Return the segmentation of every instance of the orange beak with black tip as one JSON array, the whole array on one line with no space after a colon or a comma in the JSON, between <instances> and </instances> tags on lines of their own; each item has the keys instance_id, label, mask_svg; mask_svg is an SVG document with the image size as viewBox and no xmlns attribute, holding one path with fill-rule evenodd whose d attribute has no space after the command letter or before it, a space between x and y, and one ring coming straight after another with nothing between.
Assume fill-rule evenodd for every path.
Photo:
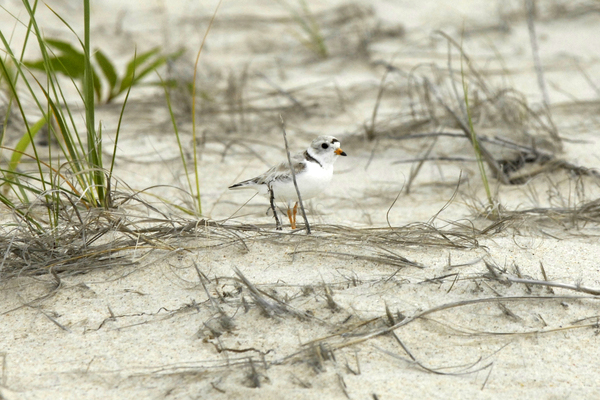
<instances>
[{"instance_id":1,"label":"orange beak with black tip","mask_svg":"<svg viewBox=\"0 0 600 400\"><path fill-rule=\"evenodd\" d=\"M347 154L340 148L339 148L334 151L337 155L343 156L346 156Z\"/></svg>"}]
</instances>

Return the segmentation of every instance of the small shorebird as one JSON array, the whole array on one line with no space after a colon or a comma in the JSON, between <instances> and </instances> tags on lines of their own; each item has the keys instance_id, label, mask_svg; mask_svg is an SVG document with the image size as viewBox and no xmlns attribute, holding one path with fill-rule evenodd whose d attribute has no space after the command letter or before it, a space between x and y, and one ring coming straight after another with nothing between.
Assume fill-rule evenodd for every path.
<instances>
[{"instance_id":1,"label":"small shorebird","mask_svg":"<svg viewBox=\"0 0 600 400\"><path fill-rule=\"evenodd\" d=\"M324 190L330 183L333 173L333 165L339 156L346 156L345 152L341 149L339 140L331 136L318 136L306 150L291 157L291 161L302 200L314 197ZM287 160L274 166L264 173L254 178L237 183L229 187L229 189L243 189L250 188L255 190L263 196L270 197L269 188L273 191L273 196L276 201L285 202L287 206L287 213L292 229L296 229L296 217L298 205L298 198L289 164ZM295 201L294 208L290 206Z\"/></svg>"}]
</instances>

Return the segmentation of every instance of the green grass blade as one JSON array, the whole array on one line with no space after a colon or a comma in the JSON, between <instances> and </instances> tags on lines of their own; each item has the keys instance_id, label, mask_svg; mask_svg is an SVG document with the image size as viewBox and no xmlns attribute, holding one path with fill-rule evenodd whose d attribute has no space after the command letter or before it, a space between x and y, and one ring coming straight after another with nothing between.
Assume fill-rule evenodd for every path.
<instances>
[{"instance_id":1,"label":"green grass blade","mask_svg":"<svg viewBox=\"0 0 600 400\"><path fill-rule=\"evenodd\" d=\"M108 183L110 183L112 179L115 160L116 159L117 147L119 139L120 130L124 114L125 109L132 87L131 85L127 90L123 104L121 108L115 136L115 139L111 161L110 169L109 170ZM135 53L134 56L135 59ZM134 77L135 79L135 74Z\"/></svg>"},{"instance_id":2,"label":"green grass blade","mask_svg":"<svg viewBox=\"0 0 600 400\"><path fill-rule=\"evenodd\" d=\"M62 41L57 39L50 39L48 38L44 40L48 45L60 51L66 55L69 55L83 58L84 54L71 45L69 42Z\"/></svg>"},{"instance_id":3,"label":"green grass blade","mask_svg":"<svg viewBox=\"0 0 600 400\"><path fill-rule=\"evenodd\" d=\"M469 104L468 89L468 84L465 78L463 67L462 58L461 59L461 73L464 98L466 109L469 129L471 137L471 142L474 150L480 174L486 193L488 201L488 204L493 215L497 216L498 210L493 199L489 183L485 169L484 163L477 135L476 134L472 120L471 111Z\"/></svg>"},{"instance_id":4,"label":"green grass blade","mask_svg":"<svg viewBox=\"0 0 600 400\"><path fill-rule=\"evenodd\" d=\"M157 47L148 51L135 56L128 64L126 68L126 71L121 81L118 93L124 92L128 87L132 86L133 80L136 75L135 71L137 67L138 68L142 65L148 60L159 52L161 50ZM139 73L137 75L139 78Z\"/></svg>"},{"instance_id":5,"label":"green grass blade","mask_svg":"<svg viewBox=\"0 0 600 400\"><path fill-rule=\"evenodd\" d=\"M80 158L79 154L74 144L70 139L71 137L68 133L68 128L65 121L62 113L59 106L54 102L47 91L38 83L42 91L45 96L52 113L52 115L55 119L58 126L60 135L63 139L66 146L66 151L62 152L72 160L79 160ZM81 167L77 168L81 170Z\"/></svg>"},{"instance_id":6,"label":"green grass blade","mask_svg":"<svg viewBox=\"0 0 600 400\"><path fill-rule=\"evenodd\" d=\"M92 66L91 73L92 71L94 92L95 92L97 101L101 101L102 95L102 82L98 75L93 67Z\"/></svg>"},{"instance_id":7,"label":"green grass blade","mask_svg":"<svg viewBox=\"0 0 600 400\"><path fill-rule=\"evenodd\" d=\"M58 72L62 73L74 79L82 79L85 66L85 55L76 49L69 43L63 41L52 39L43 39L44 44L58 51L58 55L51 49L53 56L48 59L44 58L36 61L24 61L24 65L31 69L34 69L46 72L46 63L50 62L52 66L52 70Z\"/></svg>"},{"instance_id":8,"label":"green grass blade","mask_svg":"<svg viewBox=\"0 0 600 400\"><path fill-rule=\"evenodd\" d=\"M22 156L29 158L35 162L41 164L54 172L58 176L64 180L66 184L70 187L70 193L76 196L80 196L79 192L71 182L58 170L54 168L49 164L45 162L38 159L31 155L26 153L22 153ZM37 177L33 175L16 172L15 170L14 175L17 176L22 176L32 180L51 185L51 182L47 181L43 176ZM14 152L18 150L8 148L3 146L0 146L2 149ZM2 172L6 175L9 171L0 168L0 172Z\"/></svg>"},{"instance_id":9,"label":"green grass blade","mask_svg":"<svg viewBox=\"0 0 600 400\"><path fill-rule=\"evenodd\" d=\"M217 12L223 0L219 0L219 1L212 16L202 41L195 61L192 88L192 122L194 170L196 189L196 198L199 215L202 215L202 209L198 167L197 134L196 123L196 86L198 65L200 56L207 38L217 14Z\"/></svg>"},{"instance_id":10,"label":"green grass blade","mask_svg":"<svg viewBox=\"0 0 600 400\"><path fill-rule=\"evenodd\" d=\"M113 65L103 52L98 49L95 53L95 57L102 72L109 84L109 93L110 91L109 97L113 92L117 85L118 77L115 69Z\"/></svg>"},{"instance_id":11,"label":"green grass blade","mask_svg":"<svg viewBox=\"0 0 600 400\"><path fill-rule=\"evenodd\" d=\"M185 156L184 148L181 142L176 120L174 113L172 109L172 105L169 93L167 84L165 83L160 75L158 75L163 85L166 100L177 142L185 175L188 183L188 188L191 195L193 192L193 187L190 178L187 162Z\"/></svg>"},{"instance_id":12,"label":"green grass blade","mask_svg":"<svg viewBox=\"0 0 600 400\"><path fill-rule=\"evenodd\" d=\"M31 126L29 130L30 134L24 134L19 141L15 147L16 152L13 152L9 164L8 171L11 172L15 171L21 159L23 153L31 143L31 141L39 131L46 123L46 119L47 118L43 117Z\"/></svg>"},{"instance_id":13,"label":"green grass blade","mask_svg":"<svg viewBox=\"0 0 600 400\"><path fill-rule=\"evenodd\" d=\"M178 58L182 53L183 55L183 50L174 53L169 55L159 57L154 61L147 66L141 71L136 76L133 80L134 85L136 83L151 72L155 71L157 69L161 66L167 63L168 60Z\"/></svg>"},{"instance_id":14,"label":"green grass blade","mask_svg":"<svg viewBox=\"0 0 600 400\"><path fill-rule=\"evenodd\" d=\"M32 136L24 109L21 102L15 86L17 81L16 76L14 81L9 79L7 83L12 98L16 103L27 129L27 135L29 136L29 140L32 145L33 151L37 160L39 158L35 144L32 140ZM3 42L5 50L13 61L19 74L24 75L21 65L16 59L5 37L0 30L0 39ZM0 56L0 68L3 74L7 75L9 74L8 67L5 61ZM38 172L41 177L43 174L41 166L38 162ZM27 85L31 92L31 87Z\"/></svg>"},{"instance_id":15,"label":"green grass blade","mask_svg":"<svg viewBox=\"0 0 600 400\"><path fill-rule=\"evenodd\" d=\"M106 198L105 193L105 177L102 168L102 144L101 135L96 132L95 128L94 79L94 73L91 62L91 47L90 43L91 39L90 18L91 20L90 4L90 0L84 0L84 43L85 65L83 88L87 131L88 159L91 169L92 178L95 184L95 191L99 202L103 207Z\"/></svg>"},{"instance_id":16,"label":"green grass blade","mask_svg":"<svg viewBox=\"0 0 600 400\"><path fill-rule=\"evenodd\" d=\"M84 60L78 57L74 57L65 55L59 55L48 60L28 61L24 61L23 64L29 68L41 71L46 73L46 66L48 61L51 65L53 71L60 72L67 76L75 79L79 79L82 77L83 65Z\"/></svg>"}]
</instances>

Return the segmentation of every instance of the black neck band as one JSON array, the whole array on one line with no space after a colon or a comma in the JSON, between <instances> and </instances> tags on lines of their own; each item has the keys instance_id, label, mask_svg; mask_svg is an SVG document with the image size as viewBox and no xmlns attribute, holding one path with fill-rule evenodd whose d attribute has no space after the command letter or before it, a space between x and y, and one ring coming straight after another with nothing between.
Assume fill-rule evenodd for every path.
<instances>
[{"instance_id":1,"label":"black neck band","mask_svg":"<svg viewBox=\"0 0 600 400\"><path fill-rule=\"evenodd\" d=\"M308 153L308 149L304 154L307 161L312 161L317 163L322 168L323 168L322 164L316 159Z\"/></svg>"}]
</instances>

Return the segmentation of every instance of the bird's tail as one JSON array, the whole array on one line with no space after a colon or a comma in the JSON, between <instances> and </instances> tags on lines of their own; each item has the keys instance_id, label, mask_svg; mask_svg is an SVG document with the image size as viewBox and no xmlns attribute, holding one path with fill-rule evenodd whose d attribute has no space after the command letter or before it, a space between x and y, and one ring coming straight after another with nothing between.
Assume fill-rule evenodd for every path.
<instances>
[{"instance_id":1,"label":"bird's tail","mask_svg":"<svg viewBox=\"0 0 600 400\"><path fill-rule=\"evenodd\" d=\"M252 188L252 185L255 183L251 180L245 180L247 181L243 181L230 186L229 187L230 190L236 190L241 189Z\"/></svg>"}]
</instances>

